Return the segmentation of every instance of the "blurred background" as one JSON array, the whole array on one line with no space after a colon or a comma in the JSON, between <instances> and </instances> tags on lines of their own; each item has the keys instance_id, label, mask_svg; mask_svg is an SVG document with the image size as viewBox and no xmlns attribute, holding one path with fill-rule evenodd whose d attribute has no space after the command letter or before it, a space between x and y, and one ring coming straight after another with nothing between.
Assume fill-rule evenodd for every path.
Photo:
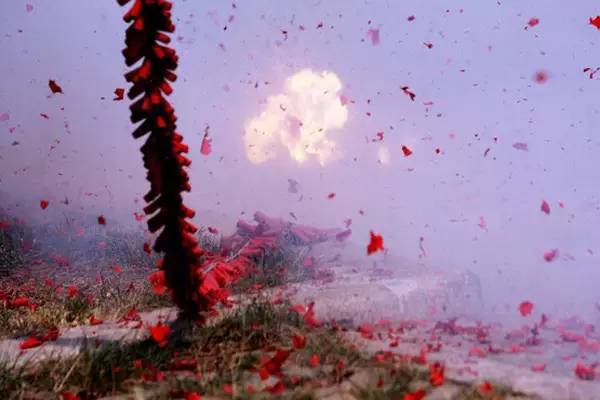
<instances>
[{"instance_id":1,"label":"blurred background","mask_svg":"<svg viewBox=\"0 0 600 400\"><path fill-rule=\"evenodd\" d=\"M548 313L567 313L597 318L600 275L599 194L598 79L600 31L587 20L600 12L596 1L581 0L574 6L555 0L543 2L419 1L267 1L238 2L178 0L173 8L177 29L172 40L181 60L171 99L178 114L178 127L190 147L192 191L185 200L197 213L194 222L232 233L238 218L249 218L258 210L296 222L324 227L352 227L351 243L365 248L371 230L383 236L391 267L438 268L444 270L470 269L481 278L487 309L492 315L513 314L521 301L529 300ZM30 223L48 223L76 216L104 216L109 224L143 228L133 213L140 213L147 184L137 141L132 138L127 100L113 101L115 89L129 87L123 78L124 10L113 1L2 1L0 13L0 207ZM51 93L48 80L54 80L64 93ZM203 138L210 142L211 151L200 152ZM384 255L365 256L365 264ZM48 209L40 209L40 200L49 201Z\"/></svg>"}]
</instances>

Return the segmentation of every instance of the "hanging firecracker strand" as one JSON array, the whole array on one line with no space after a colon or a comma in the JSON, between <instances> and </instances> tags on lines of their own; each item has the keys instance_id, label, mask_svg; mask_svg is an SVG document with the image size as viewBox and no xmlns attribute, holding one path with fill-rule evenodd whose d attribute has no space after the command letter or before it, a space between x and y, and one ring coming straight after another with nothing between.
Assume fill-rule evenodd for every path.
<instances>
[{"instance_id":1,"label":"hanging firecracker strand","mask_svg":"<svg viewBox=\"0 0 600 400\"><path fill-rule=\"evenodd\" d=\"M146 137L146 142L141 148L151 190L144 196L147 205L144 210L149 217L148 227L151 232L159 232L153 247L155 251L164 255L159 266L164 272L165 279L175 302L186 317L201 320L201 312L210 310L210 302L198 289L202 284L201 260L203 253L194 234L198 231L188 220L194 216L194 211L183 205L182 192L192 189L185 168L192 162L184 155L189 149L183 142L183 137L176 132L176 118L173 107L164 97L171 94L172 88L169 82L174 82L177 78L174 72L177 66L178 58L174 50L167 46L170 41L169 33L175 31L171 18L172 2L164 0L134 0L133 7L122 17L129 25L126 31L126 48L122 51L127 66L138 65L124 76L132 85L127 95L134 103L130 106L132 123L139 123L133 133L134 138ZM131 0L117 0L122 7Z\"/></svg>"}]
</instances>

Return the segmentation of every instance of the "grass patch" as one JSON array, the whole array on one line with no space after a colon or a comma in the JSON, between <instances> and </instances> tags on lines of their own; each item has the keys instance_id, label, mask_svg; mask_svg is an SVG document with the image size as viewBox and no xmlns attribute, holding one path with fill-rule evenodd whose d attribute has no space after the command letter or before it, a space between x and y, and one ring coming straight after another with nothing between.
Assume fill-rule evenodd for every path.
<instances>
[{"instance_id":1,"label":"grass patch","mask_svg":"<svg viewBox=\"0 0 600 400\"><path fill-rule=\"evenodd\" d=\"M15 218L11 218L0 209L0 278L5 278L10 276L12 272L24 266L25 262L25 253L32 245L31 231L26 227L18 222Z\"/></svg>"},{"instance_id":2,"label":"grass patch","mask_svg":"<svg viewBox=\"0 0 600 400\"><path fill-rule=\"evenodd\" d=\"M110 343L97 348L90 346L77 356L66 359L45 361L33 366L0 366L0 399L53 399L70 392L81 400L112 396L138 396L144 399L185 398L186 394L195 393L205 397L249 399L258 398L313 399L341 393L348 398L367 399L401 399L416 387L422 387L430 391L427 372L402 362L371 357L343 339L334 328L326 326L308 329L304 326L302 316L290 310L289 304L275 305L257 300L227 311L203 327L197 327L183 340L174 337L163 347L150 340L130 344ZM478 399L475 389L464 387L464 399ZM298 338L306 339L299 345Z\"/></svg>"},{"instance_id":3,"label":"grass patch","mask_svg":"<svg viewBox=\"0 0 600 400\"><path fill-rule=\"evenodd\" d=\"M281 344L301 325L299 316L286 310L263 303L255 302L245 307L227 312L215 322L200 328L196 328L184 344L172 339L164 348L149 340L132 344L110 343L95 349L91 346L76 357L39 363L38 365L19 368L5 365L0 367L0 398L20 398L25 393L39 393L42 399L50 393L55 397L66 391L78 394L83 398L93 398L119 393L131 393L136 389L155 393L156 398L174 392L197 390L223 393L223 385L241 379L244 372L251 368L259 359L256 352L275 344Z\"/></svg>"},{"instance_id":4,"label":"grass patch","mask_svg":"<svg viewBox=\"0 0 600 400\"><path fill-rule=\"evenodd\" d=\"M30 335L54 327L63 327L87 324L92 315L100 319L117 319L133 307L140 311L149 310L161 307L173 306L168 296L159 296L155 294L150 284L145 281L134 285L126 282L117 277L103 279L99 282L80 287L72 285L61 285L33 280L17 286L11 282L0 283L0 310L0 337L14 337ZM15 305L15 299L20 299L26 303Z\"/></svg>"}]
</instances>

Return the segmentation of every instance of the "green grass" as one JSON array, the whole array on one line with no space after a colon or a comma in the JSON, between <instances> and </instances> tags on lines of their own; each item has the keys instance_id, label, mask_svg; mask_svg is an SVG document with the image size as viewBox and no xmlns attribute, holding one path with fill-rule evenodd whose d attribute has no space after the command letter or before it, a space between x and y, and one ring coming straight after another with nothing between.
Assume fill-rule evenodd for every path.
<instances>
[{"instance_id":1,"label":"green grass","mask_svg":"<svg viewBox=\"0 0 600 400\"><path fill-rule=\"evenodd\" d=\"M275 305L256 300L228 311L204 327L195 327L185 339L173 337L164 348L149 340L130 344L110 343L97 348L89 346L77 356L60 360L51 360L21 367L0 365L0 399L53 399L68 391L85 399L140 393L143 399L183 398L187 392L196 392L205 397L250 399L255 398L311 399L323 397L328 393L340 392L357 399L403 399L404 395L418 387L430 390L427 371L394 359L378 361L346 341L337 331L327 326L309 329L303 325L301 316L289 310L289 305ZM277 350L292 350L289 357L270 381L260 381L259 372ZM479 395L475 388L460 386L461 399L488 399ZM293 335L305 335L307 345L300 349L292 348ZM266 387L281 381L285 390L274 395L265 391ZM318 366L311 366L309 359L316 354L320 359ZM226 385L230 385L234 393L225 393Z\"/></svg>"},{"instance_id":2,"label":"green grass","mask_svg":"<svg viewBox=\"0 0 600 400\"><path fill-rule=\"evenodd\" d=\"M235 286L237 297L244 300L232 309L224 309L204 326L174 334L163 348L151 340L133 343L115 342L98 346L90 341L77 356L39 361L34 364L0 364L0 399L58 399L70 392L80 400L110 397L117 399L161 399L184 398L186 393L195 392L203 397L247 399L254 398L313 399L342 394L346 398L372 400L387 399L402 400L406 394L417 389L432 390L427 369L409 364L397 357L373 357L346 340L336 328L326 325L316 328L305 327L301 316L290 310L290 304L274 305L256 295L250 299L248 293L261 292L261 288L309 280L313 271L304 267L303 260L308 249L291 247L274 251L255 260L256 269ZM77 293L71 297L66 293L68 284L47 284L41 279L27 277L0 283L0 338L37 334L54 327L64 328L88 323L91 315L108 320L117 320L132 308L143 311L172 305L168 296L157 296L145 278L154 262L141 250L142 236L97 228L106 246L101 249L85 243L86 238L73 237L67 243L77 266L70 273L83 267L82 277L68 275L68 283L76 285ZM506 388L495 385L493 394L483 396L476 387L448 381L456 391L455 399L470 400L501 399L508 396L519 397ZM268 380L261 380L260 374L278 349L291 352L279 371L272 371ZM218 249L218 235L200 236L205 248ZM35 307L13 307L10 302L18 296L27 296ZM307 345L299 349L292 347L294 335L305 336ZM278 383L284 386L282 391L272 395L267 389ZM23 262L19 253L11 253L12 266ZM106 267L116 263L122 266L124 273L117 273ZM104 278L99 281L90 281L100 269ZM54 245L61 249L65 244L62 238ZM316 366L311 361L316 355L319 360ZM15 243L4 242L16 251ZM137 282L133 289L129 282ZM95 264L105 265L103 270Z\"/></svg>"},{"instance_id":3,"label":"green grass","mask_svg":"<svg viewBox=\"0 0 600 400\"><path fill-rule=\"evenodd\" d=\"M154 293L150 284L145 281L138 283L132 288L120 278L114 277L92 284L77 288L77 295L69 297L67 286L60 285L61 290L57 294L57 285L50 286L38 280L34 280L17 286L11 283L0 284L0 291L7 295L8 300L20 296L26 296L34 307L12 307L9 301L0 303L0 338L24 336L37 333L52 327L65 327L83 324L87 324L91 315L101 319L116 319L133 307L140 311L149 310L161 307L173 306L168 296L159 296Z\"/></svg>"},{"instance_id":4,"label":"green grass","mask_svg":"<svg viewBox=\"0 0 600 400\"><path fill-rule=\"evenodd\" d=\"M93 397L113 393L131 392L134 385L149 390L164 392L198 389L204 391L222 392L224 384L241 379L244 373L258 361L257 352L272 344L280 343L296 329L300 328L300 320L297 315L263 303L253 303L249 306L228 313L213 324L194 329L192 336L183 343L173 340L164 348L149 340L132 344L110 343L98 349L88 348L75 358L43 362L34 367L17 368L5 365L0 368L0 398L19 398L24 393L38 392L47 396L51 391L55 396L64 391L83 392ZM185 379L177 368L177 359L194 359L199 363L192 369L203 378ZM145 381L155 379L157 371L166 373L166 382L154 383ZM139 363L139 359L143 366L139 369Z\"/></svg>"}]
</instances>

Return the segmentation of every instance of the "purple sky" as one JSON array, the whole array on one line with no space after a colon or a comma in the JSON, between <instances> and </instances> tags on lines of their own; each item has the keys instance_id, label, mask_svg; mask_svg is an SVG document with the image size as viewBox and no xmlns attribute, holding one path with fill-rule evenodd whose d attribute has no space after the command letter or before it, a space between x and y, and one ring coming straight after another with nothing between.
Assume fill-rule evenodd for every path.
<instances>
[{"instance_id":1,"label":"purple sky","mask_svg":"<svg viewBox=\"0 0 600 400\"><path fill-rule=\"evenodd\" d=\"M586 303L589 310L598 297L600 238L598 103L599 81L582 72L585 67L600 68L600 31L588 24L589 17L600 14L598 2L584 0L570 4L556 0L542 2L488 1L266 1L240 2L176 0L174 43L181 59L173 100L179 119L179 128L191 148L193 193L187 197L189 205L200 211L196 222L203 224L203 210L224 214L221 229L230 230L239 213L260 210L288 218L291 211L304 223L341 227L345 218L353 218L353 241L366 246L369 228L383 235L390 253L414 263L419 255L419 237L423 236L427 256L421 263L444 268L470 268L482 274L489 293L512 293L511 305L525 297L537 303ZM58 202L68 196L73 207L134 223L133 213L142 207L133 201L147 190L138 142L132 139L126 101L112 102L114 88L127 87L123 77L124 10L113 1L29 1L34 10L27 12L26 2L13 0L0 3L0 115L8 114L10 120L0 122L0 190L24 201L18 209L34 218L47 218L66 207ZM305 68L335 72L344 86L342 93L350 99L346 126L334 134L344 158L321 167L314 159L300 166L286 156L255 166L246 159L243 140L244 124L263 110L267 97L281 93L286 78ZM366 142L382 130L392 158L387 166L377 162L378 143ZM207 125L214 149L208 157L200 154L200 141ZM556 247L561 255L552 263L544 262L543 253ZM379 29L381 42L373 46L367 35L368 29ZM535 83L532 76L542 69L550 76L546 84ZM51 95L47 80L55 79L65 93ZM288 193L288 177L299 181L300 194ZM417 96L413 103L399 87L408 85ZM37 205L42 197L52 201L46 214ZM543 198L551 204L550 216L539 211ZM532 16L540 19L539 25L524 30ZM403 143L414 151L410 157L401 156ZM527 143L529 151L515 150L515 142ZM483 216L488 230L477 226Z\"/></svg>"}]
</instances>

